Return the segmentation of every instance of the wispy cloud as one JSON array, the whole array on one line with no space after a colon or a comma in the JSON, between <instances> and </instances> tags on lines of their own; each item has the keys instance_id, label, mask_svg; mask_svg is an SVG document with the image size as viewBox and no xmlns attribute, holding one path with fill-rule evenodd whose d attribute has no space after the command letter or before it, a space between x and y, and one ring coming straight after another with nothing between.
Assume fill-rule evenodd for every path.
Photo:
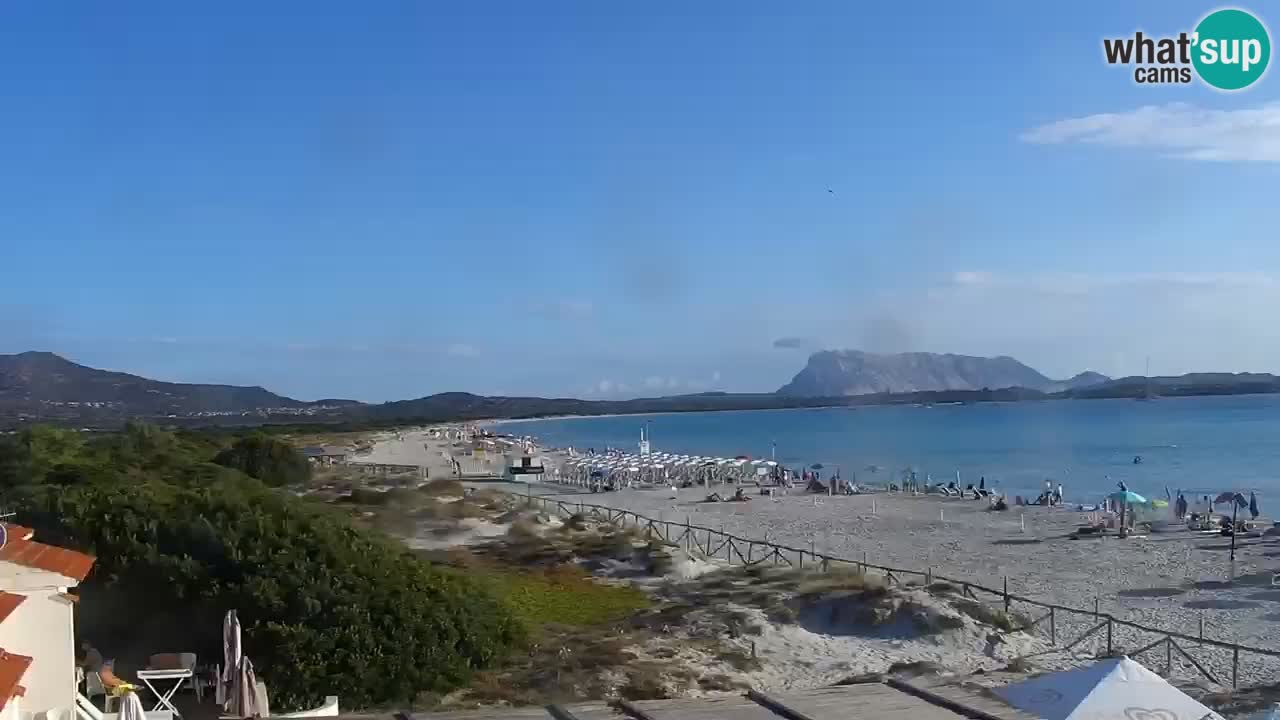
<instances>
[{"instance_id":1,"label":"wispy cloud","mask_svg":"<svg viewBox=\"0 0 1280 720\"><path fill-rule=\"evenodd\" d=\"M779 338L773 341L772 346L779 349L806 349L814 346L815 342L808 338L790 336Z\"/></svg>"},{"instance_id":2,"label":"wispy cloud","mask_svg":"<svg viewBox=\"0 0 1280 720\"><path fill-rule=\"evenodd\" d=\"M454 343L449 345L446 349L447 354L451 356L463 358L474 358L479 356L479 350L475 347L469 344L461 343Z\"/></svg>"},{"instance_id":3,"label":"wispy cloud","mask_svg":"<svg viewBox=\"0 0 1280 720\"><path fill-rule=\"evenodd\" d=\"M1182 103L1145 106L1130 111L1098 114L1060 120L1034 128L1022 134L1021 139L1026 142L1040 144L1082 143L1114 147L1146 148L1184 159L1226 162L1280 162L1280 103L1270 103L1253 109L1211 110Z\"/></svg>"}]
</instances>

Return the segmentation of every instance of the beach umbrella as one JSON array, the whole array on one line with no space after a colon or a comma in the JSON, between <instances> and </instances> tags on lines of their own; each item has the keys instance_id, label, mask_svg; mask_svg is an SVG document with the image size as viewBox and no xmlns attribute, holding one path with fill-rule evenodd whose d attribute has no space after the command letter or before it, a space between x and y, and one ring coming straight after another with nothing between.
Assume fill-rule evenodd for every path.
<instances>
[{"instance_id":1,"label":"beach umbrella","mask_svg":"<svg viewBox=\"0 0 1280 720\"><path fill-rule=\"evenodd\" d=\"M1249 508L1252 518L1255 519L1260 515L1260 512L1255 492L1251 492L1250 495Z\"/></svg>"},{"instance_id":2,"label":"beach umbrella","mask_svg":"<svg viewBox=\"0 0 1280 720\"><path fill-rule=\"evenodd\" d=\"M1277 703L1257 713L1247 716L1246 720L1280 720L1280 703Z\"/></svg>"},{"instance_id":3,"label":"beach umbrella","mask_svg":"<svg viewBox=\"0 0 1280 720\"><path fill-rule=\"evenodd\" d=\"M815 463L810 466L810 469L817 470L819 470L824 469L824 465L821 463Z\"/></svg>"},{"instance_id":4,"label":"beach umbrella","mask_svg":"<svg viewBox=\"0 0 1280 720\"><path fill-rule=\"evenodd\" d=\"M260 718L263 714L259 706L256 677L251 660L245 656L241 658L240 664L235 673L233 686L227 714L237 718Z\"/></svg>"},{"instance_id":5,"label":"beach umbrella","mask_svg":"<svg viewBox=\"0 0 1280 720\"><path fill-rule=\"evenodd\" d=\"M1132 491L1126 490L1111 493L1108 498L1114 501L1123 503L1128 505L1143 504L1147 504L1147 499L1141 495Z\"/></svg>"},{"instance_id":6,"label":"beach umbrella","mask_svg":"<svg viewBox=\"0 0 1280 720\"><path fill-rule=\"evenodd\" d=\"M223 649L224 653L223 664L217 680L217 685L215 689L215 701L225 709L231 700L231 692L237 670L242 656L241 635L241 627L235 610L229 610L224 618L223 629Z\"/></svg>"},{"instance_id":7,"label":"beach umbrella","mask_svg":"<svg viewBox=\"0 0 1280 720\"><path fill-rule=\"evenodd\" d=\"M1235 492L1228 491L1219 494L1214 500L1214 504L1225 504L1234 502L1238 507L1243 508L1249 505L1248 501L1244 498L1242 494Z\"/></svg>"},{"instance_id":8,"label":"beach umbrella","mask_svg":"<svg viewBox=\"0 0 1280 720\"><path fill-rule=\"evenodd\" d=\"M1086 667L1046 674L996 689L995 693L1015 708L1042 720L1163 720L1221 720L1222 716L1203 705L1136 661L1123 656L1119 658L1107 659Z\"/></svg>"}]
</instances>

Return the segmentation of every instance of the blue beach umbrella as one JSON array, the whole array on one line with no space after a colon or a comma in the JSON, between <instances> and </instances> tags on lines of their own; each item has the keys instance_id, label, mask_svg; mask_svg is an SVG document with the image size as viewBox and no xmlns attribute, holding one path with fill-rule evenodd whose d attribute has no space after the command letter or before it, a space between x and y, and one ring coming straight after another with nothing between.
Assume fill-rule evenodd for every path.
<instances>
[{"instance_id":1,"label":"blue beach umbrella","mask_svg":"<svg viewBox=\"0 0 1280 720\"><path fill-rule=\"evenodd\" d=\"M1128 490L1114 492L1107 497L1111 500L1124 503L1128 505L1139 505L1148 503L1146 498L1139 494Z\"/></svg>"},{"instance_id":2,"label":"blue beach umbrella","mask_svg":"<svg viewBox=\"0 0 1280 720\"><path fill-rule=\"evenodd\" d=\"M1252 715L1247 716L1247 720L1280 720L1280 702L1271 707Z\"/></svg>"}]
</instances>

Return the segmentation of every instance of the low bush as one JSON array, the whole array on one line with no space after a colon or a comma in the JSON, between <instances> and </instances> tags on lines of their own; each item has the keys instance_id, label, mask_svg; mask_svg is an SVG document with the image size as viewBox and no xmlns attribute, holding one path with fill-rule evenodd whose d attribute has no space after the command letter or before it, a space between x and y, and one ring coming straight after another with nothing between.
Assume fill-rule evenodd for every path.
<instances>
[{"instance_id":1,"label":"low bush","mask_svg":"<svg viewBox=\"0 0 1280 720\"><path fill-rule=\"evenodd\" d=\"M269 489L237 470L207 462L216 450L161 431L132 429L119 435L100 436L71 451L60 445L54 463L20 444L7 444L0 453L0 466L20 467L19 483L0 484L0 502L18 512L18 521L33 526L43 541L87 551L98 558L92 575L81 587L83 600L78 609L80 631L112 655L141 659L158 648L182 648L208 660L221 657L221 624L225 612L235 608L242 624L244 650L271 689L274 704L283 709L310 705L333 693L354 708L411 700L423 691L448 691L466 682L474 669L494 663L522 640L524 632L509 608L461 574L434 569L383 535L357 529L338 513Z\"/></svg>"},{"instance_id":2,"label":"low bush","mask_svg":"<svg viewBox=\"0 0 1280 720\"><path fill-rule=\"evenodd\" d=\"M600 625L620 619L649 606L651 601L645 593L629 585L613 585L597 582L585 571L575 566L563 565L541 571L533 570L514 572L495 568L486 571L475 568L469 569L470 575L504 601L527 627L536 628L549 624L581 626Z\"/></svg>"}]
</instances>

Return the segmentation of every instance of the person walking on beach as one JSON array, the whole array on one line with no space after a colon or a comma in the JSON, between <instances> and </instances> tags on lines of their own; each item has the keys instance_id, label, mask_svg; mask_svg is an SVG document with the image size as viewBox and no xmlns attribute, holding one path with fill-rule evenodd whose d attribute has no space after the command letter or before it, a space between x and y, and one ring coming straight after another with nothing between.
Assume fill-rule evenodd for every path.
<instances>
[{"instance_id":1,"label":"person walking on beach","mask_svg":"<svg viewBox=\"0 0 1280 720\"><path fill-rule=\"evenodd\" d=\"M1063 490L1063 485L1060 481L1057 486L1056 496L1057 504L1062 505L1064 497Z\"/></svg>"}]
</instances>

